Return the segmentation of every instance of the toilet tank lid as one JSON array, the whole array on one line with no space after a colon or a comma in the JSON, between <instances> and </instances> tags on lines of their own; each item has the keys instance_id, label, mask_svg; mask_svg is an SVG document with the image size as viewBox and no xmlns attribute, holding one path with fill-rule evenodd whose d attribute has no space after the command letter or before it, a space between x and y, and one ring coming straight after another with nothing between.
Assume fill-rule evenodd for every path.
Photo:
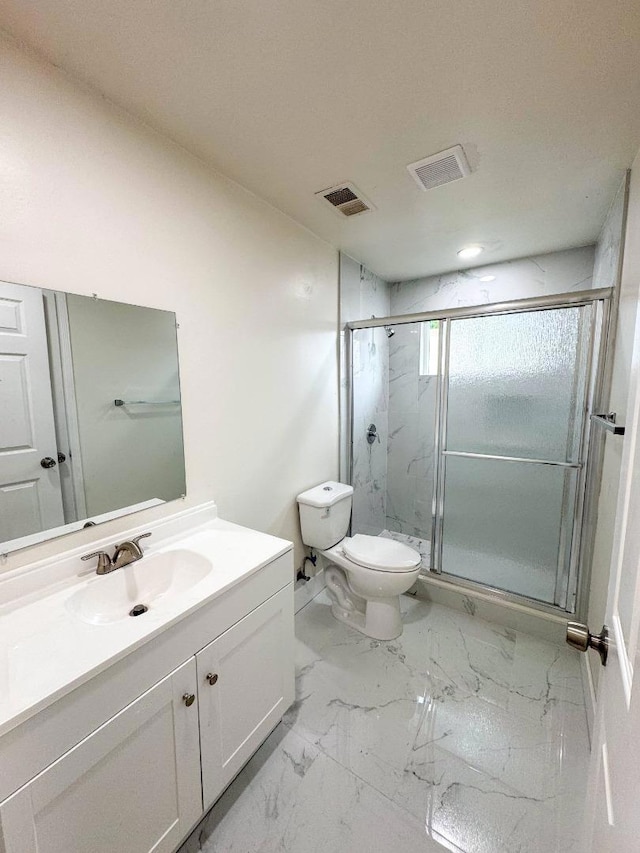
<instances>
[{"instance_id":1,"label":"toilet tank lid","mask_svg":"<svg viewBox=\"0 0 640 853\"><path fill-rule=\"evenodd\" d=\"M315 507L326 507L331 506L353 494L353 487L348 485L333 481L328 481L305 491L297 496L297 500L299 504L303 504Z\"/></svg>"}]
</instances>

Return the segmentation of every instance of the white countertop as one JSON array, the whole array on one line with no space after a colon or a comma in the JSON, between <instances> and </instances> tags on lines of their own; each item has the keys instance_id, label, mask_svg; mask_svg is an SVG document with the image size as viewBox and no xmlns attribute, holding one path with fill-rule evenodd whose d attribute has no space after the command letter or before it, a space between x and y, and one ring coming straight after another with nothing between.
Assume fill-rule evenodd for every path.
<instances>
[{"instance_id":1,"label":"white countertop","mask_svg":"<svg viewBox=\"0 0 640 853\"><path fill-rule=\"evenodd\" d=\"M200 582L172 599L163 599L162 608L152 609L142 617L103 625L89 624L72 615L66 602L82 586L101 583L104 579L93 572L87 573L87 563L80 563L78 551L62 558L76 568L61 580L59 571L54 583L39 595L31 589L28 595L7 601L0 579L0 600L7 602L0 607L0 736L7 732L144 644L197 609L210 602L292 548L290 542L218 519L213 519L199 527L145 547L145 553L156 554L176 548L192 550L212 561L213 569Z\"/></svg>"}]
</instances>

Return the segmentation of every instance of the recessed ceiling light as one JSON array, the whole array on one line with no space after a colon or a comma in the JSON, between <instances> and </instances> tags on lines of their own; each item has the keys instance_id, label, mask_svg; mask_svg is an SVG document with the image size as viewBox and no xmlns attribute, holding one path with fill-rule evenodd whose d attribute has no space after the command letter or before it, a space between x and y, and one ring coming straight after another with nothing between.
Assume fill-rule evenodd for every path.
<instances>
[{"instance_id":1,"label":"recessed ceiling light","mask_svg":"<svg viewBox=\"0 0 640 853\"><path fill-rule=\"evenodd\" d=\"M476 257L484 250L482 246L475 245L469 246L463 248L457 252L458 256L464 259L468 259Z\"/></svg>"},{"instance_id":2,"label":"recessed ceiling light","mask_svg":"<svg viewBox=\"0 0 640 853\"><path fill-rule=\"evenodd\" d=\"M490 282L495 280L495 275L484 275L479 278L480 283L481 282Z\"/></svg>"}]
</instances>

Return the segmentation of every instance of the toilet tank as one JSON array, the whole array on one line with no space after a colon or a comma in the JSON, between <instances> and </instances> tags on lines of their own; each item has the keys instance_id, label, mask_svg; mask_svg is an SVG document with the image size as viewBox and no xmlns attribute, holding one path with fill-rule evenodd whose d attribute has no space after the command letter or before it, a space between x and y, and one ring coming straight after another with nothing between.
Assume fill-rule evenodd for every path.
<instances>
[{"instance_id":1,"label":"toilet tank","mask_svg":"<svg viewBox=\"0 0 640 853\"><path fill-rule=\"evenodd\" d=\"M328 481L302 493L297 498L299 509L302 538L305 544L318 550L326 550L342 540L347 534L351 514L353 490L351 486L332 481Z\"/></svg>"}]
</instances>

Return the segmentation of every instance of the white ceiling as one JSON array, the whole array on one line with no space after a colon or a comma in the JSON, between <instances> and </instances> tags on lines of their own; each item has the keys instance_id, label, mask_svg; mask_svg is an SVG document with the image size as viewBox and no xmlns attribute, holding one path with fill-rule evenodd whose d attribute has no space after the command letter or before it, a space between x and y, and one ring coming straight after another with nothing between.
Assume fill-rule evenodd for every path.
<instances>
[{"instance_id":1,"label":"white ceiling","mask_svg":"<svg viewBox=\"0 0 640 853\"><path fill-rule=\"evenodd\" d=\"M487 247L478 264L594 242L621 176L640 145L640 3L636 0L525 0L199 0L0 0L0 25L48 59L88 83L390 281L457 268L456 250L468 242ZM463 144L474 171L470 178L422 193L404 166L457 143ZM353 181L378 209L349 220L327 208L313 193L346 180Z\"/></svg>"}]
</instances>

